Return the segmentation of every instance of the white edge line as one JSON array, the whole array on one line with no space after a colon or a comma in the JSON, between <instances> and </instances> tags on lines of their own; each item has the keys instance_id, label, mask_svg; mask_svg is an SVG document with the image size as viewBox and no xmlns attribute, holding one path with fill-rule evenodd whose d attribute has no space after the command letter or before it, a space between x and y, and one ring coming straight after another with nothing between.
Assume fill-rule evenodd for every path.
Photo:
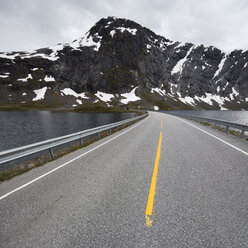
<instances>
[{"instance_id":1,"label":"white edge line","mask_svg":"<svg viewBox=\"0 0 248 248\"><path fill-rule=\"evenodd\" d=\"M179 119L189 125L201 131L218 140L231 147L244 154L248 156L248 152L246 152L239 148L231 144L216 136L196 126L182 119L177 117Z\"/></svg>"},{"instance_id":2,"label":"white edge line","mask_svg":"<svg viewBox=\"0 0 248 248\"><path fill-rule=\"evenodd\" d=\"M139 123L125 131L109 140L99 145L84 153L74 158L59 166L44 174L34 179L27 183L26 183L19 187L11 191L0 197L0 201L1 200L18 191L39 180L52 173L56 171L74 161L84 156L93 151L106 144L115 139L128 132L150 118L150 115L149 117L145 119Z\"/></svg>"}]
</instances>

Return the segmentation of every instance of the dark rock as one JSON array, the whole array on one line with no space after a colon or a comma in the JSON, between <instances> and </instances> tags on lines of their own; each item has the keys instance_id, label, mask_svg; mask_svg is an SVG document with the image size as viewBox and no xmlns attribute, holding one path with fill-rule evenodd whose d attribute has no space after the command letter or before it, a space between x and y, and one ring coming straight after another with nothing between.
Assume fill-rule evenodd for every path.
<instances>
[{"instance_id":1,"label":"dark rock","mask_svg":"<svg viewBox=\"0 0 248 248\"><path fill-rule=\"evenodd\" d=\"M70 88L79 93L86 92L94 93L98 91L115 94L130 92L135 87L139 87L139 92L151 91L152 88L159 88L174 96L164 94L159 101L164 102L161 106L173 107L180 97L202 98L208 94L225 97L229 107L235 102L235 108L237 108L237 102L241 100L240 108L247 108L245 103L248 96L248 51L235 50L228 54L212 46L196 45L188 43L173 42L130 20L108 17L100 20L86 33L84 37L74 41L70 44L60 45L60 48L42 48L30 53L22 52L0 53L0 95L0 102L4 103L14 101L5 96L12 92L22 92L26 90L31 91L46 86L57 92L65 88ZM214 109L220 106L215 102L206 107L206 103L196 100L194 105L183 104L182 109L187 105L193 108L209 108ZM26 78L30 73L32 77L21 83L18 79ZM54 78L54 83L45 79L50 76ZM154 102L149 105L153 106Z\"/></svg>"}]
</instances>

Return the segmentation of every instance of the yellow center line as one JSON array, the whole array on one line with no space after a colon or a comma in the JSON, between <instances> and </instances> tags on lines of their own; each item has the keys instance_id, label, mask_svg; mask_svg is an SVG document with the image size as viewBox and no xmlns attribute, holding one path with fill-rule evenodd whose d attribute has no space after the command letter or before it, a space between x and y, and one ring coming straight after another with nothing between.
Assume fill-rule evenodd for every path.
<instances>
[{"instance_id":1,"label":"yellow center line","mask_svg":"<svg viewBox=\"0 0 248 248\"><path fill-rule=\"evenodd\" d=\"M161 118L161 130L163 127L163 122Z\"/></svg>"},{"instance_id":2,"label":"yellow center line","mask_svg":"<svg viewBox=\"0 0 248 248\"><path fill-rule=\"evenodd\" d=\"M158 168L160 156L162 139L162 132L160 132L159 144L158 145L157 151L156 158L154 166L153 174L150 189L147 204L146 210L145 215L146 213L146 225L150 227L151 225L152 227L152 214L154 198L155 195L156 183Z\"/></svg>"}]
</instances>

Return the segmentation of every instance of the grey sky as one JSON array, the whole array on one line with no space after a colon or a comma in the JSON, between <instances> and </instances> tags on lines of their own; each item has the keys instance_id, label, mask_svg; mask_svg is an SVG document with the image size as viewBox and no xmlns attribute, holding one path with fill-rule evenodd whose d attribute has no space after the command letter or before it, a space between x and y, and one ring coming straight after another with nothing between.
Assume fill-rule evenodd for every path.
<instances>
[{"instance_id":1,"label":"grey sky","mask_svg":"<svg viewBox=\"0 0 248 248\"><path fill-rule=\"evenodd\" d=\"M0 0L0 51L21 50L28 50L71 41L84 35L100 18L110 16L122 17L133 20L144 26L148 27L156 33L172 40L186 41L199 44L213 45L227 51L234 49L248 49L248 1L246 0L144 0L36 0Z\"/></svg>"}]
</instances>

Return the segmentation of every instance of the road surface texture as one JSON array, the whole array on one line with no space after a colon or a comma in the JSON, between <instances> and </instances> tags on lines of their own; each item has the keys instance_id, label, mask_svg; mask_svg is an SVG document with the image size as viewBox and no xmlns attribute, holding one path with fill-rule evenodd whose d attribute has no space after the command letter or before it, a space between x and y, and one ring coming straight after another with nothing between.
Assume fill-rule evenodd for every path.
<instances>
[{"instance_id":1,"label":"road surface texture","mask_svg":"<svg viewBox=\"0 0 248 248\"><path fill-rule=\"evenodd\" d=\"M5 182L0 185L0 246L5 248L46 247L158 247L248 247L248 150L247 142L208 127L167 114L151 112L148 118L89 146Z\"/></svg>"}]
</instances>

